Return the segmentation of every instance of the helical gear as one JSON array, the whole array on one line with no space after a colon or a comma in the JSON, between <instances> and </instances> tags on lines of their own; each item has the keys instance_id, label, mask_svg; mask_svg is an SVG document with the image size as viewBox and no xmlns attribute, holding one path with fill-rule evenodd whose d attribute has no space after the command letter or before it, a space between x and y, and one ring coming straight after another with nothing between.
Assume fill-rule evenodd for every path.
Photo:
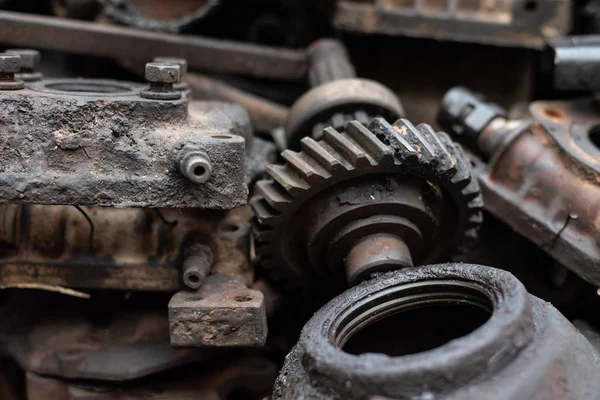
<instances>
[{"instance_id":1,"label":"helical gear","mask_svg":"<svg viewBox=\"0 0 600 400\"><path fill-rule=\"evenodd\" d=\"M310 266L293 266L283 253L283 242L290 232L301 227L290 225L291 217L308 202L324 191L341 183L347 184L352 180L372 175L404 176L421 179L447 193L453 202L457 213L455 234L446 247L468 237L473 237L482 219L481 210L483 203L477 182L471 176L469 162L464 155L460 146L454 142L443 132L436 133L426 123L415 126L406 119L398 120L393 126L379 118L371 122L368 128L356 121L347 123L344 134L330 128L324 129L323 140L317 141L309 137L302 139L300 152L286 150L281 154L286 163L282 165L268 165L267 172L269 178L259 181L256 186L258 194L251 202L256 215L254 230L255 247L263 266L273 279L289 289L305 288L313 275Z\"/></svg>"}]
</instances>

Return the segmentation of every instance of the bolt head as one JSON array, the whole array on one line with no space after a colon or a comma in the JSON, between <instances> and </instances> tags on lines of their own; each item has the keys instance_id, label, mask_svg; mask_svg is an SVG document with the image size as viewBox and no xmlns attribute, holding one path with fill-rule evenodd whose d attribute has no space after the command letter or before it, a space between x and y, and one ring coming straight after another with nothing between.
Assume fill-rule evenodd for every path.
<instances>
[{"instance_id":1,"label":"bolt head","mask_svg":"<svg viewBox=\"0 0 600 400\"><path fill-rule=\"evenodd\" d=\"M6 53L0 53L0 73L15 73L20 71L21 67L21 59L19 55Z\"/></svg>"},{"instance_id":2,"label":"bolt head","mask_svg":"<svg viewBox=\"0 0 600 400\"><path fill-rule=\"evenodd\" d=\"M180 66L175 64L159 63L153 62L146 64L145 75L146 80L150 82L163 83L174 83L179 82L180 76Z\"/></svg>"},{"instance_id":3,"label":"bolt head","mask_svg":"<svg viewBox=\"0 0 600 400\"><path fill-rule=\"evenodd\" d=\"M15 54L21 56L21 68L28 69L35 69L38 65L40 61L40 55L39 51L31 49L12 49L7 51L8 54Z\"/></svg>"},{"instance_id":4,"label":"bolt head","mask_svg":"<svg viewBox=\"0 0 600 400\"><path fill-rule=\"evenodd\" d=\"M186 59L184 58L170 57L155 57L153 61L157 63L168 64L172 64L179 65L180 69L180 75L182 76L187 73L188 68L188 64Z\"/></svg>"}]
</instances>

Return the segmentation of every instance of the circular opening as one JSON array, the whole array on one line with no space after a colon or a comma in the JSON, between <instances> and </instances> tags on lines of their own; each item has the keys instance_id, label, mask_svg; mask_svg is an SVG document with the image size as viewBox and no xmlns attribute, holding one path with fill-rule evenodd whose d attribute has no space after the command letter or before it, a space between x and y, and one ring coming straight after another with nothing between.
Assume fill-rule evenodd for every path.
<instances>
[{"instance_id":1,"label":"circular opening","mask_svg":"<svg viewBox=\"0 0 600 400\"><path fill-rule=\"evenodd\" d=\"M252 300L252 297L248 295L239 295L241 296L237 296L234 298L236 302L247 302Z\"/></svg>"},{"instance_id":2,"label":"circular opening","mask_svg":"<svg viewBox=\"0 0 600 400\"><path fill-rule=\"evenodd\" d=\"M233 137L226 135L213 135L212 137L216 139L230 139Z\"/></svg>"},{"instance_id":3,"label":"circular opening","mask_svg":"<svg viewBox=\"0 0 600 400\"><path fill-rule=\"evenodd\" d=\"M189 274L187 277L188 281L193 284L196 284L200 282L200 277L198 275L194 274Z\"/></svg>"},{"instance_id":4,"label":"circular opening","mask_svg":"<svg viewBox=\"0 0 600 400\"><path fill-rule=\"evenodd\" d=\"M590 140L597 149L600 150L600 125L595 125L589 129L588 134Z\"/></svg>"},{"instance_id":5,"label":"circular opening","mask_svg":"<svg viewBox=\"0 0 600 400\"><path fill-rule=\"evenodd\" d=\"M453 340L467 335L481 326L490 318L493 307L492 302L481 290L463 283L432 285L429 281L413 284L411 288L378 294L376 298L354 309L340 324L335 336L336 345L349 354L380 353L395 357L427 351L441 346Z\"/></svg>"},{"instance_id":6,"label":"circular opening","mask_svg":"<svg viewBox=\"0 0 600 400\"><path fill-rule=\"evenodd\" d=\"M537 10L538 4L538 2L534 0L529 0L531 1L527 1L524 3L524 7L525 11L529 12L533 12Z\"/></svg>"},{"instance_id":7,"label":"circular opening","mask_svg":"<svg viewBox=\"0 0 600 400\"><path fill-rule=\"evenodd\" d=\"M204 166L196 166L193 171L194 175L199 176L201 176L205 174L206 172L206 170Z\"/></svg>"},{"instance_id":8,"label":"circular opening","mask_svg":"<svg viewBox=\"0 0 600 400\"><path fill-rule=\"evenodd\" d=\"M46 84L46 88L58 91L64 92L87 93L114 93L129 92L131 89L127 86L119 85L115 83L101 82L84 81L80 82L59 82Z\"/></svg>"}]
</instances>

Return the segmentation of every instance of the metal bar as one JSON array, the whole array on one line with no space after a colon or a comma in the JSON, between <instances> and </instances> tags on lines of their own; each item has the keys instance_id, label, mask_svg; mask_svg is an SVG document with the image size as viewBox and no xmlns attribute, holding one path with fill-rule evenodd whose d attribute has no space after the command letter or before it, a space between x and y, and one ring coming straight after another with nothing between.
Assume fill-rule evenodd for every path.
<instances>
[{"instance_id":1,"label":"metal bar","mask_svg":"<svg viewBox=\"0 0 600 400\"><path fill-rule=\"evenodd\" d=\"M0 43L21 47L42 48L72 53L100 56L144 62L150 61L156 56L173 56L186 58L191 68L283 80L297 80L304 76L307 66L305 53L300 51L226 41L195 36L176 35L146 31L131 28L52 17L2 11L0 15Z\"/></svg>"}]
</instances>

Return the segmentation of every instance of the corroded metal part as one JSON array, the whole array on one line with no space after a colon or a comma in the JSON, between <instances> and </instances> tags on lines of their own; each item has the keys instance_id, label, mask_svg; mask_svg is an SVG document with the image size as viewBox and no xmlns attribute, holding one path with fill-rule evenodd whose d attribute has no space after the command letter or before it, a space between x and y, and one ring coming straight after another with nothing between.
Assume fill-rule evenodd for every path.
<instances>
[{"instance_id":1,"label":"corroded metal part","mask_svg":"<svg viewBox=\"0 0 600 400\"><path fill-rule=\"evenodd\" d=\"M536 48L541 49L545 44L545 39L558 37L568 32L571 26L571 0L533 1L514 0L492 1L479 0L465 1L450 0L436 1L416 1L396 0L369 2L350 0L340 0L337 5L333 23L338 29L366 33L377 33L463 42L472 42L492 45Z\"/></svg>"},{"instance_id":2,"label":"corroded metal part","mask_svg":"<svg viewBox=\"0 0 600 400\"><path fill-rule=\"evenodd\" d=\"M163 209L117 209L111 208L32 205L14 205L0 205L0 240L2 247L0 254L0 287L18 287L24 285L39 285L126 290L148 290L173 292L182 288L182 268L187 251L199 245L208 247L213 255L212 270L217 273L243 274L250 285L254 281L248 259L249 226L246 209L235 209L224 214L191 210Z\"/></svg>"},{"instance_id":3,"label":"corroded metal part","mask_svg":"<svg viewBox=\"0 0 600 400\"><path fill-rule=\"evenodd\" d=\"M163 399L231 399L260 400L269 394L272 383L276 375L276 364L265 358L257 356L252 356L242 359L232 360L229 364L213 366L209 371L200 374L197 369L185 368L177 370L177 374L156 376L124 385L114 385L98 382L76 382L56 379L42 376L32 373L27 374L26 381L28 400L140 400Z\"/></svg>"},{"instance_id":4,"label":"corroded metal part","mask_svg":"<svg viewBox=\"0 0 600 400\"><path fill-rule=\"evenodd\" d=\"M0 158L0 199L5 203L71 204L122 207L186 207L227 209L245 204L248 191L244 181L244 139L237 135L241 114L229 112L212 104L192 102L189 107L185 91L181 100L165 101L148 100L139 97L141 86L127 82L79 79L59 79L30 83L26 89L10 92L0 92L3 116L0 128L4 150ZM180 161L189 152L204 152L210 159L213 166L209 180L201 184L189 181L180 172Z\"/></svg>"},{"instance_id":5,"label":"corroded metal part","mask_svg":"<svg viewBox=\"0 0 600 400\"><path fill-rule=\"evenodd\" d=\"M368 128L355 121L348 123L343 134L328 127L319 143L311 138L302 139L302 152L285 151L282 155L287 162L283 165L272 165L267 168L269 179L259 181L256 186L258 194L251 202L257 217L254 232L257 253L261 256L261 262L272 278L289 288L314 288L321 281L326 281L328 291L345 281L347 275L352 284L384 266L388 269L405 266L406 262L383 263L361 259L374 267L363 270L362 266L344 262L352 248L365 237L382 233L394 235L407 243L411 260L417 265L437 260L457 241L472 237L481 219L481 198L477 184L471 177L469 164L460 147L451 141L444 132L435 132L426 124L415 126L406 120L399 120L393 126L381 119L375 119Z\"/></svg>"},{"instance_id":6,"label":"corroded metal part","mask_svg":"<svg viewBox=\"0 0 600 400\"><path fill-rule=\"evenodd\" d=\"M532 103L529 108L531 119L513 121L498 117L482 127L475 137L479 148L490 160L486 163L477 162L474 172L480 182L487 209L519 233L533 242L566 267L596 286L600 285L600 206L600 128L600 117L594 100L589 98L572 101L541 101Z\"/></svg>"},{"instance_id":7,"label":"corroded metal part","mask_svg":"<svg viewBox=\"0 0 600 400\"><path fill-rule=\"evenodd\" d=\"M299 342L288 356L275 384L273 399L417 399L588 399L600 389L600 383L595 378L600 371L600 355L580 333L550 304L528 294L522 284L508 272L482 266L466 264L442 264L386 273L346 291L319 310L304 327Z\"/></svg>"}]
</instances>

